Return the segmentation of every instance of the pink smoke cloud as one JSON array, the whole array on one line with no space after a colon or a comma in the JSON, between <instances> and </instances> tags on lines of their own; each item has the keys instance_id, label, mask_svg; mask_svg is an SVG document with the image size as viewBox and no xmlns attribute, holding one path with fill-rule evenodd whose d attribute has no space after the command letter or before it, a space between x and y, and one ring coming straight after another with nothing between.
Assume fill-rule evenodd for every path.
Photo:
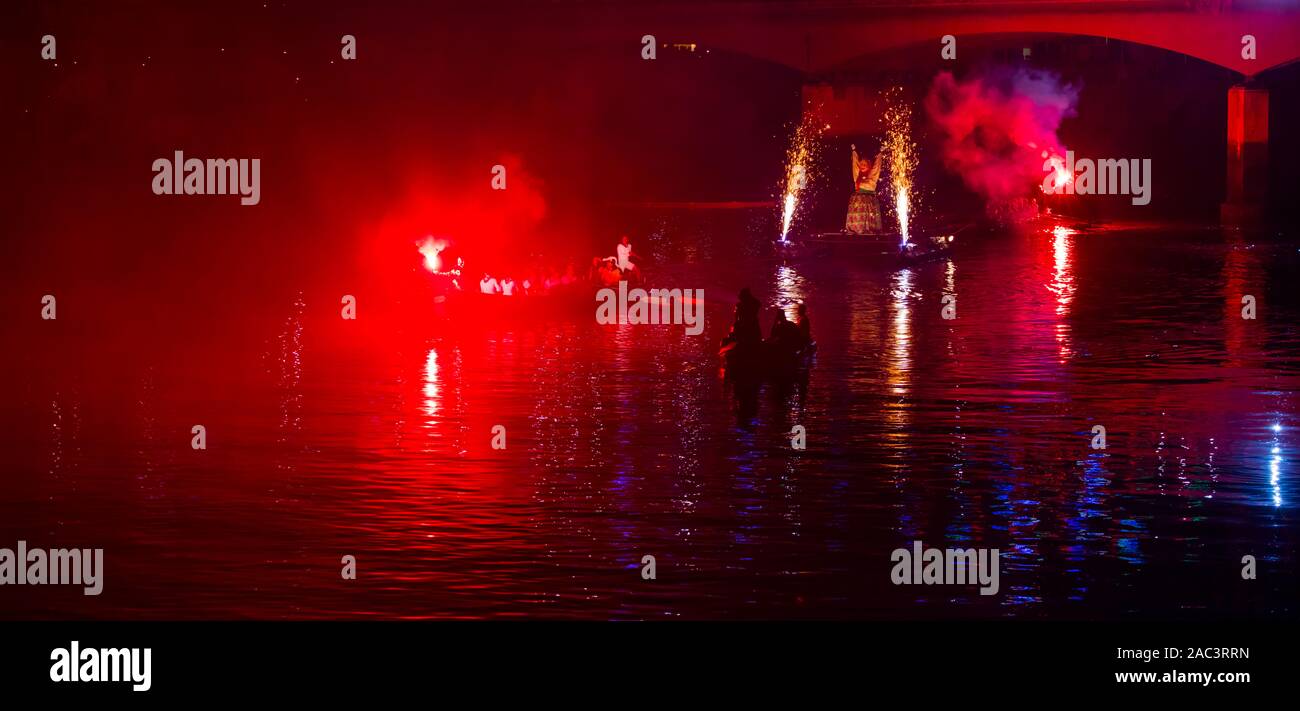
<instances>
[{"instance_id":1,"label":"pink smoke cloud","mask_svg":"<svg viewBox=\"0 0 1300 711\"><path fill-rule=\"evenodd\" d=\"M961 80L946 71L936 77L925 100L927 114L939 133L942 159L946 168L959 174L968 187L984 197L991 212L999 210L1009 203L1025 200L1043 180L1043 152L1065 154L1057 135L1062 120L1075 114L1078 89L1061 81L1054 73L1038 70L1018 69L1014 71L992 71Z\"/></svg>"}]
</instances>

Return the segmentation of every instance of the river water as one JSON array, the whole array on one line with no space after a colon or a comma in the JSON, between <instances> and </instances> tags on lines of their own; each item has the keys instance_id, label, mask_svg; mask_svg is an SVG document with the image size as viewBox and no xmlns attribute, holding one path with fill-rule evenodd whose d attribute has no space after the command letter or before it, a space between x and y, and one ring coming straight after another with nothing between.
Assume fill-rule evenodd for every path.
<instances>
[{"instance_id":1,"label":"river water","mask_svg":"<svg viewBox=\"0 0 1300 711\"><path fill-rule=\"evenodd\" d=\"M1296 391L1300 381L1296 248L1275 236L1164 226L1078 231L1046 225L974 238L950 259L896 270L839 260L781 261L768 254L742 214L696 220L661 218L646 228L647 273L657 286L705 289L705 334L690 338L682 326L599 326L585 308L512 319L491 315L451 322L413 316L409 328L358 320L338 319L338 301L308 295L271 304L270 326L220 327L197 347L168 343L166 323L146 350L77 330L75 310L61 305L58 338L26 325L9 346L3 438L9 466L0 503L0 547L103 547L106 566L103 595L84 597L79 588L0 587L0 617L188 618L949 618L1295 617L1297 582ZM806 379L738 388L721 376L713 353L739 287L750 286L764 303L764 328L781 305L809 303L819 353ZM928 547L986 547L1000 550L999 594L982 597L975 586L893 585L890 552L918 540ZM207 450L190 448L194 424L206 427ZM1256 297L1257 319L1240 317L1245 294ZM344 555L356 556L356 580L341 577ZM1242 580L1243 556L1255 556L1256 580ZM941 317L943 295L955 296L956 319ZM807 449L792 449L790 431L805 427ZM1107 448L1091 447L1096 424L1106 428ZM655 556L655 580L641 576L646 555ZM505 427L506 448L491 447L496 425Z\"/></svg>"}]
</instances>

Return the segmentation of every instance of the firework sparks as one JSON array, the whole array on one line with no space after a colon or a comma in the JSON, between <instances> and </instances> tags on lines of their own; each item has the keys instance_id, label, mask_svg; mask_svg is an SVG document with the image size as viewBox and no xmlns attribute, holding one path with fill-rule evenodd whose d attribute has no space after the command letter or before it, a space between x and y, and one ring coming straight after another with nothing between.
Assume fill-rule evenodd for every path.
<instances>
[{"instance_id":1,"label":"firework sparks","mask_svg":"<svg viewBox=\"0 0 1300 711\"><path fill-rule=\"evenodd\" d=\"M896 89L887 94L888 106L884 114L885 136L882 148L890 176L889 184L894 198L895 214L901 239L901 245L906 246L910 241L910 224L912 213L912 175L917 163L917 148L911 137L911 105L899 97L900 91Z\"/></svg>"},{"instance_id":2,"label":"firework sparks","mask_svg":"<svg viewBox=\"0 0 1300 711\"><path fill-rule=\"evenodd\" d=\"M787 241L787 236L793 217L797 203L796 191L793 189L787 189L784 200L784 205L783 209L781 241Z\"/></svg>"},{"instance_id":3,"label":"firework sparks","mask_svg":"<svg viewBox=\"0 0 1300 711\"><path fill-rule=\"evenodd\" d=\"M1043 191L1048 194L1057 194L1065 192L1066 186L1074 180L1070 170L1065 164L1066 159L1055 150L1043 150L1040 156L1045 159L1044 169L1052 170L1052 181L1050 189L1043 187Z\"/></svg>"},{"instance_id":4,"label":"firework sparks","mask_svg":"<svg viewBox=\"0 0 1300 711\"><path fill-rule=\"evenodd\" d=\"M799 202L800 195L809 183L809 171L820 151L821 144L820 139L829 126L810 120L806 117L795 131L790 147L787 152L783 199L781 203L782 217L781 241L786 242Z\"/></svg>"}]
</instances>

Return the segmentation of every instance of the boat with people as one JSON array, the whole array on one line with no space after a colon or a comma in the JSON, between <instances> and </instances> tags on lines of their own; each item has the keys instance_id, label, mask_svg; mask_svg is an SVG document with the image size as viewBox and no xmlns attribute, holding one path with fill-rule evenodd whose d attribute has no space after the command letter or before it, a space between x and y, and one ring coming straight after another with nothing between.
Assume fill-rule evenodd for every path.
<instances>
[{"instance_id":1,"label":"boat with people","mask_svg":"<svg viewBox=\"0 0 1300 711\"><path fill-rule=\"evenodd\" d=\"M722 369L728 377L770 379L792 378L803 372L807 372L813 365L817 348L816 342L812 341L800 347L792 349L781 348L765 341L755 346L743 347L734 342L724 342L718 349Z\"/></svg>"},{"instance_id":2,"label":"boat with people","mask_svg":"<svg viewBox=\"0 0 1300 711\"><path fill-rule=\"evenodd\" d=\"M806 373L812 365L817 346L813 339L806 306L801 303L796 308L798 321L790 321L783 310L778 310L768 338L762 338L759 320L760 304L746 287L740 291L735 309L735 320L728 334L721 339L718 352L722 367L728 378L758 379L795 377L802 372Z\"/></svg>"},{"instance_id":3,"label":"boat with people","mask_svg":"<svg viewBox=\"0 0 1300 711\"><path fill-rule=\"evenodd\" d=\"M633 251L630 238L624 234L615 248L615 256L593 257L584 276L577 260L570 260L563 270L557 264L545 264L493 266L490 270L470 272L463 257L457 256L454 262L442 252L445 245L433 247L432 260L425 244L420 243L425 266L425 282L434 307L433 313L439 317L488 318L546 318L550 316L569 316L581 309L591 309L602 290L644 286L645 280L641 256ZM473 275L482 275L476 282Z\"/></svg>"}]
</instances>

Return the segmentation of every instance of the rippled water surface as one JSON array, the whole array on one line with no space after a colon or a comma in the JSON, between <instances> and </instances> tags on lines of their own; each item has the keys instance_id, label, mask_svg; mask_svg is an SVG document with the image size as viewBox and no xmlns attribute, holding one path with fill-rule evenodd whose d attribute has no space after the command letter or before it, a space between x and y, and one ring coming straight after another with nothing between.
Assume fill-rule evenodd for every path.
<instances>
[{"instance_id":1,"label":"rippled water surface","mask_svg":"<svg viewBox=\"0 0 1300 711\"><path fill-rule=\"evenodd\" d=\"M896 270L823 260L786 263L735 246L751 238L737 227L647 238L663 255L647 268L657 285L706 289L705 334L688 338L681 327L597 326L588 307L519 320L489 316L447 324L422 318L402 329L337 319L337 302L313 297L272 305L274 328L214 332L201 351L107 347L67 325L74 313L62 304L58 339L31 328L10 344L3 442L9 465L0 504L0 545L104 547L106 592L96 599L69 588L0 588L4 617L566 617L619 618L1296 616L1296 391L1300 373L1295 246L1210 230L1149 229L1084 232L1039 227L1024 234L989 235L948 260ZM727 327L735 292L748 284L763 301L765 329L779 304L808 302L820 351L806 380L739 388L721 378L712 350ZM982 598L974 587L893 586L889 553L915 540L934 546L995 546L1001 553L1000 594ZM358 579L341 580L341 555L357 556ZM807 450L792 450L789 433L796 424L807 428ZM193 424L207 427L208 450L190 449ZM1243 294L1257 297L1259 319L1241 319ZM642 556L656 556L657 579L641 579ZM957 319L941 318L943 295L956 296ZM1258 560L1258 579L1240 578L1245 555ZM1094 425L1106 427L1108 448L1090 448ZM491 448L493 426L506 427L507 449Z\"/></svg>"}]
</instances>

